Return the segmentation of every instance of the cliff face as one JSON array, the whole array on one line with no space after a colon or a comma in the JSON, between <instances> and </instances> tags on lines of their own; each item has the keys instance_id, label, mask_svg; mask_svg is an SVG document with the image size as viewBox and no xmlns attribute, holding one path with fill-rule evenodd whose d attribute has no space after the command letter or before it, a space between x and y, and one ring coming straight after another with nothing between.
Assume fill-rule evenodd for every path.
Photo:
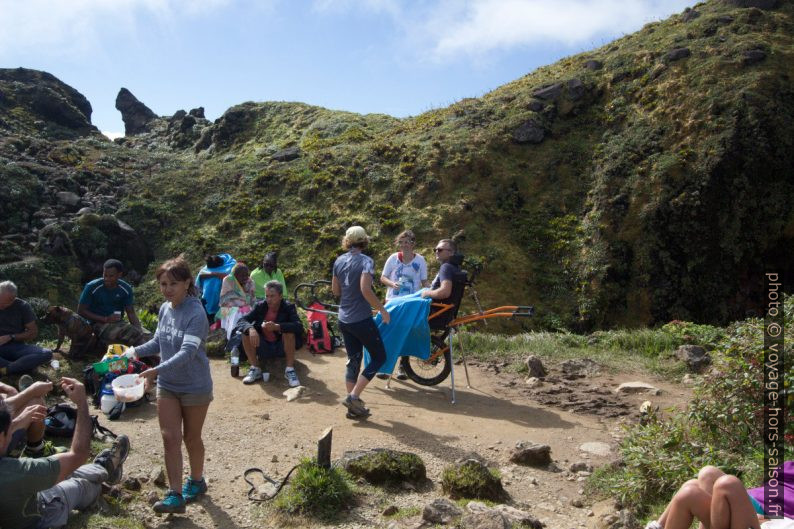
<instances>
[{"instance_id":1,"label":"cliff face","mask_svg":"<svg viewBox=\"0 0 794 529\"><path fill-rule=\"evenodd\" d=\"M242 103L211 124L198 109L162 118L148 116L145 128L113 144L90 137L55 144L20 124L0 142L0 156L19 162L30 156L56 173L100 175L114 192L104 212L130 225L161 258L185 252L198 264L204 252L229 251L250 264L257 264L266 250L278 250L289 282L326 277L345 227L360 222L374 236L371 250L379 267L393 248L391 240L404 227L417 232L420 249L434 268L430 251L437 238L455 236L472 262L483 266L478 294L484 303L533 303L539 315L529 326L583 328L653 324L675 318L722 323L760 309L764 270L793 273L794 121L794 7L789 3L712 0L598 49L542 68L477 99L469 99L408 119L337 112L298 103ZM27 232L43 229L39 206L29 206ZM32 256L57 245L56 241L30 250ZM76 149L80 155L69 156L41 154ZM87 262L75 248L69 258ZM12 152L7 145L30 144Z\"/></svg>"}]
</instances>

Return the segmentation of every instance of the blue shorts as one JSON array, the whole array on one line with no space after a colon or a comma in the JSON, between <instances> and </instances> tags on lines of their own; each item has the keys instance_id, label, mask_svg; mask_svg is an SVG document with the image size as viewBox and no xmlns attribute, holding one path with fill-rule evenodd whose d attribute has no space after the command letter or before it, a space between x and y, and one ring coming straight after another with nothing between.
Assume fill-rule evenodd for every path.
<instances>
[{"instance_id":1,"label":"blue shorts","mask_svg":"<svg viewBox=\"0 0 794 529\"><path fill-rule=\"evenodd\" d=\"M256 351L257 358L261 361L274 358L281 358L285 357L285 352L282 339L277 340L271 343L260 336L260 342Z\"/></svg>"},{"instance_id":2,"label":"blue shorts","mask_svg":"<svg viewBox=\"0 0 794 529\"><path fill-rule=\"evenodd\" d=\"M764 515L765 513L762 505L752 496L748 494L748 495L756 513L759 514Z\"/></svg>"}]
</instances>

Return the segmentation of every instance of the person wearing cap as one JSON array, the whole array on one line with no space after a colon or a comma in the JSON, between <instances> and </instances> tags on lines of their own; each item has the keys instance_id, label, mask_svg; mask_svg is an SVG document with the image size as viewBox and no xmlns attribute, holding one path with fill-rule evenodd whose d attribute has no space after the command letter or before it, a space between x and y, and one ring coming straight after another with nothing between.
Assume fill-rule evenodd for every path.
<instances>
[{"instance_id":1,"label":"person wearing cap","mask_svg":"<svg viewBox=\"0 0 794 529\"><path fill-rule=\"evenodd\" d=\"M278 281L282 286L283 297L288 297L288 288L283 273L278 266L278 254L275 252L268 252L264 257L261 267L258 267L252 271L250 276L255 288L255 296L258 301L264 301L267 295L266 286L270 281Z\"/></svg>"},{"instance_id":2,"label":"person wearing cap","mask_svg":"<svg viewBox=\"0 0 794 529\"><path fill-rule=\"evenodd\" d=\"M348 394L342 403L348 410L347 418L363 418L371 415L360 396L366 386L370 382L386 359L386 354L382 339L372 316L372 307L381 313L383 324L390 323L390 316L372 289L375 270L373 259L363 254L370 240L362 226L352 226L346 232L343 242L343 248L348 251L337 258L333 266L332 291L340 300L338 321L348 355L346 378L346 389ZM360 372L364 346L372 357L370 363Z\"/></svg>"},{"instance_id":3,"label":"person wearing cap","mask_svg":"<svg viewBox=\"0 0 794 529\"><path fill-rule=\"evenodd\" d=\"M152 338L151 333L143 329L134 309L134 298L132 285L121 279L124 272L123 264L115 259L108 259L103 266L103 276L91 281L85 285L78 303L78 314L93 324L94 332L100 341L106 345L116 343L133 346L143 344ZM123 314L128 316L129 323L124 322Z\"/></svg>"}]
</instances>

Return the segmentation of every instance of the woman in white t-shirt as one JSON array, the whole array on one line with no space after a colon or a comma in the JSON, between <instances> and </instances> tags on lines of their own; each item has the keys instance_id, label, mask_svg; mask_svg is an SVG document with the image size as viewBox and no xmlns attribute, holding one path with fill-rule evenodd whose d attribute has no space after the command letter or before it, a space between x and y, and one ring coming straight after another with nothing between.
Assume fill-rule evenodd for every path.
<instances>
[{"instance_id":1,"label":"woman in white t-shirt","mask_svg":"<svg viewBox=\"0 0 794 529\"><path fill-rule=\"evenodd\" d=\"M386 301L396 297L416 293L420 288L429 286L426 261L421 255L414 253L415 236L411 230L405 230L396 237L395 243L400 250L389 256L384 266L380 280L387 287L386 296Z\"/></svg>"}]
</instances>

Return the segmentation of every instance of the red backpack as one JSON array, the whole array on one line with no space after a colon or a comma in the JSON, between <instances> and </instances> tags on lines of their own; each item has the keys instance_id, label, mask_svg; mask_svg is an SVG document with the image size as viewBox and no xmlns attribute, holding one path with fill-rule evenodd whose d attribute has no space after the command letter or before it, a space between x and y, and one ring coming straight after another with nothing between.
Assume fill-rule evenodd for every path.
<instances>
[{"instance_id":1,"label":"red backpack","mask_svg":"<svg viewBox=\"0 0 794 529\"><path fill-rule=\"evenodd\" d=\"M339 340L332 332L328 324L328 316L323 312L318 312L324 309L323 305L317 302L313 302L308 309L318 309L306 311L309 328L307 339L307 344L310 351L315 354L319 354L332 353L335 347L339 347Z\"/></svg>"}]
</instances>

